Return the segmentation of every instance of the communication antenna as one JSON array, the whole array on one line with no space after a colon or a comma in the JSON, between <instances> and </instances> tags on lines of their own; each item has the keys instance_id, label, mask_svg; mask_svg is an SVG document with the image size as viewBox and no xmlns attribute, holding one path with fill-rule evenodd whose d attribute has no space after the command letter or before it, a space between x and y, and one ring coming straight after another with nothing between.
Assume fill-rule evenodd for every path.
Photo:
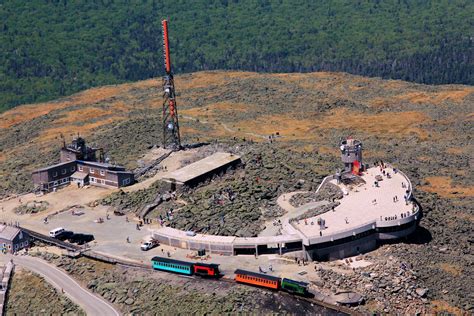
<instances>
[{"instance_id":1,"label":"communication antenna","mask_svg":"<svg viewBox=\"0 0 474 316\"><path fill-rule=\"evenodd\" d=\"M162 20L163 42L163 51L165 70L166 73L163 79L163 147L177 150L181 149L180 135L179 128L177 108L173 75L171 67L171 63L169 41L168 20Z\"/></svg>"}]
</instances>

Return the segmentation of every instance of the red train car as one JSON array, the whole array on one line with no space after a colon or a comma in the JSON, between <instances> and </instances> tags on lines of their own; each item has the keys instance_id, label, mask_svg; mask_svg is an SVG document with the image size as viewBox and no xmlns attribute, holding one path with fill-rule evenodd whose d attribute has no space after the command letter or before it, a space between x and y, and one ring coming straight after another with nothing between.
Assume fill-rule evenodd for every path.
<instances>
[{"instance_id":1,"label":"red train car","mask_svg":"<svg viewBox=\"0 0 474 316\"><path fill-rule=\"evenodd\" d=\"M236 282L249 284L262 287L278 290L280 286L281 279L277 277L267 275L248 271L239 269L234 271L235 275L235 280Z\"/></svg>"},{"instance_id":2,"label":"red train car","mask_svg":"<svg viewBox=\"0 0 474 316\"><path fill-rule=\"evenodd\" d=\"M218 278L220 275L219 269L219 265L217 264L196 263L194 263L193 266L193 271L195 275L197 275L205 277L211 277Z\"/></svg>"}]
</instances>

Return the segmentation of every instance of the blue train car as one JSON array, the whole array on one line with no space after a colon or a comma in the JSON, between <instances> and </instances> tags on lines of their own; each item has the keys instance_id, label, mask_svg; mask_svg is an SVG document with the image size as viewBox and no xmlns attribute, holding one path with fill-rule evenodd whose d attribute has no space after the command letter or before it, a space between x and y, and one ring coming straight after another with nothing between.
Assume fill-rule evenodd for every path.
<instances>
[{"instance_id":1,"label":"blue train car","mask_svg":"<svg viewBox=\"0 0 474 316\"><path fill-rule=\"evenodd\" d=\"M193 273L193 263L177 260L155 256L155 257L152 258L152 267L157 270L167 271L182 274L188 275L192 275Z\"/></svg>"}]
</instances>

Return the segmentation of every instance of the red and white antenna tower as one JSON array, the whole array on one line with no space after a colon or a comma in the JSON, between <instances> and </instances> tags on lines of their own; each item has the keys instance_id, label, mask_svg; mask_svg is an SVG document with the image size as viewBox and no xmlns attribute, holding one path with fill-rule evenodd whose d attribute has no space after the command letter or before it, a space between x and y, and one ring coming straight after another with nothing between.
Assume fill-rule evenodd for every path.
<instances>
[{"instance_id":1,"label":"red and white antenna tower","mask_svg":"<svg viewBox=\"0 0 474 316\"><path fill-rule=\"evenodd\" d=\"M164 62L166 74L163 78L163 131L163 148L170 148L177 150L181 149L177 107L176 103L174 81L171 66L169 39L168 23L167 19L162 21L163 41L163 48Z\"/></svg>"}]
</instances>

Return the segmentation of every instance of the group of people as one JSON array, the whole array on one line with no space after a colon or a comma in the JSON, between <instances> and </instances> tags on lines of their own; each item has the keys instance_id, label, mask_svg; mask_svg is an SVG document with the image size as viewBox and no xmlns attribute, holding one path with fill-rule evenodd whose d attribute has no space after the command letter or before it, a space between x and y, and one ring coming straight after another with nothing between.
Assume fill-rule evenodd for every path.
<instances>
[{"instance_id":1,"label":"group of people","mask_svg":"<svg viewBox=\"0 0 474 316\"><path fill-rule=\"evenodd\" d=\"M159 214L158 218L157 219L161 226L164 226L165 222L165 218L166 218L167 221L169 221L173 219L173 212L174 212L173 208L171 208L165 213L165 217L163 215ZM151 219L150 222L148 223L151 223Z\"/></svg>"},{"instance_id":2,"label":"group of people","mask_svg":"<svg viewBox=\"0 0 474 316\"><path fill-rule=\"evenodd\" d=\"M268 136L268 139L270 143L274 143L273 142L278 135L279 137L279 132L275 133L277 134L272 134Z\"/></svg>"},{"instance_id":3,"label":"group of people","mask_svg":"<svg viewBox=\"0 0 474 316\"><path fill-rule=\"evenodd\" d=\"M231 202L232 202L235 200L236 196L235 192L230 188L225 188L220 191L212 196L213 203L219 205L224 205L225 202L224 201L225 199Z\"/></svg>"},{"instance_id":4,"label":"group of people","mask_svg":"<svg viewBox=\"0 0 474 316\"><path fill-rule=\"evenodd\" d=\"M297 263L300 267L301 265L304 266L308 263L307 262L305 259L300 259L296 257L295 258L295 263Z\"/></svg>"}]
</instances>

